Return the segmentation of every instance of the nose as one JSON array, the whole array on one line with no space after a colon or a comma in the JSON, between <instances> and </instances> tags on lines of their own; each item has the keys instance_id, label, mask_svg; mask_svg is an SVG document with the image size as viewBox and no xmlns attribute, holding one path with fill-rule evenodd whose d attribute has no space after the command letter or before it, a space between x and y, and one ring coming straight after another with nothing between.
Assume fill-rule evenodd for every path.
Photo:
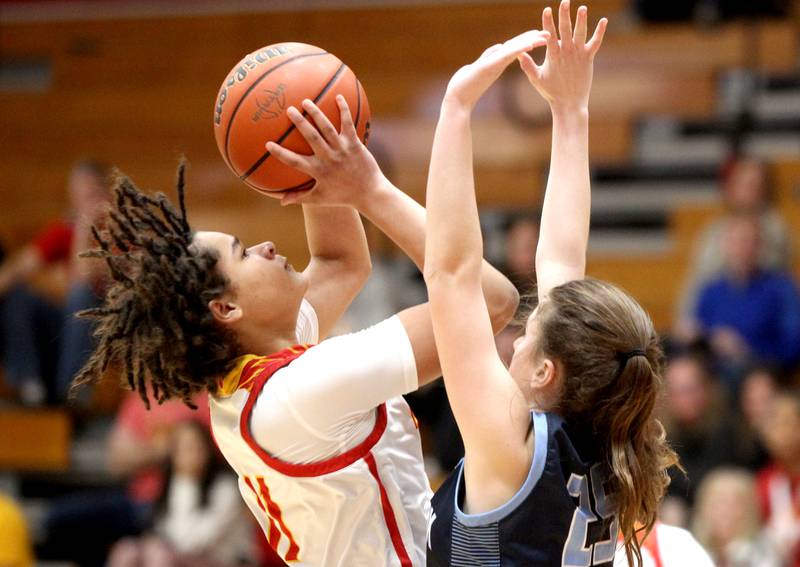
<instances>
[{"instance_id":1,"label":"nose","mask_svg":"<svg viewBox=\"0 0 800 567\"><path fill-rule=\"evenodd\" d=\"M271 260L275 258L276 254L276 248L273 242L268 241L261 244L259 252L264 258Z\"/></svg>"}]
</instances>

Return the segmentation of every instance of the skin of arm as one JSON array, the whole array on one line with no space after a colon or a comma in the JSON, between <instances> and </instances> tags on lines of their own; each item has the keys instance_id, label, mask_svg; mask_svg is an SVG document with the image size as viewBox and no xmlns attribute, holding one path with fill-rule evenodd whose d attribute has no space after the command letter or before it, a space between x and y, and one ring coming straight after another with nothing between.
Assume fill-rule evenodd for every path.
<instances>
[{"instance_id":1,"label":"skin of arm","mask_svg":"<svg viewBox=\"0 0 800 567\"><path fill-rule=\"evenodd\" d=\"M427 188L428 231L426 239L424 276L428 290L435 339L448 395L456 420L465 442L465 471L468 493L466 505L470 513L488 510L503 502L521 485L531 458L527 451L524 432L529 418L524 398L501 361L494 345L488 312L480 287L482 243L472 168L471 112L478 99L518 55L545 43L544 34L534 31L515 37L503 44L491 47L474 63L461 68L452 78L446 92L434 138ZM470 491L469 487L479 482L481 491Z\"/></svg>"},{"instance_id":2,"label":"skin of arm","mask_svg":"<svg viewBox=\"0 0 800 567\"><path fill-rule=\"evenodd\" d=\"M307 238L311 259L306 271L309 281L309 288L305 298L314 306L319 321L320 341L328 335L338 320L364 285L371 272L371 262L365 232L358 212L350 207L339 207L310 204L303 204L303 211ZM315 105L304 105L304 109L315 121L317 129L293 107L288 110L289 117L310 144L319 164L314 176L318 185L337 182L336 176L338 171L332 164L336 163L336 153L342 153L355 131L349 112L342 111L342 133L337 132L326 116ZM351 181L357 186L363 182L364 176L353 175Z\"/></svg>"},{"instance_id":3,"label":"skin of arm","mask_svg":"<svg viewBox=\"0 0 800 567\"><path fill-rule=\"evenodd\" d=\"M540 237L536 257L536 265L539 301L543 300L550 289L568 281L584 278L591 206L588 148L588 105L593 73L593 59L600 47L607 23L606 19L601 19L591 39L587 42L587 9L579 7L574 34L572 29L569 2L564 0L560 5L559 26L557 31L552 12L548 7L543 13L543 29L550 34L545 62L538 67L527 53L519 56L520 65L537 91L549 102L553 119L551 162L541 220Z\"/></svg>"},{"instance_id":4,"label":"skin of arm","mask_svg":"<svg viewBox=\"0 0 800 567\"><path fill-rule=\"evenodd\" d=\"M525 481L533 454L533 437L525 438L530 419L524 394L500 361L488 330L487 314L477 287L477 262L481 254L481 241L472 173L470 115L476 101L516 57L536 88L551 104L554 117L553 162L544 205L542 231L537 258L537 276L541 298L554 286L583 275L589 215L588 136L588 92L591 81L591 62L606 25L603 19L589 44L585 42L587 10L580 8L574 37L571 29L568 2L561 2L560 41L549 8L543 14L543 33L531 31L489 48L477 61L460 69L449 82L435 136L428 182L427 205L429 217L425 272L431 306L434 332L449 399L465 443L465 476L468 513L488 511L508 501ZM546 41L548 50L544 65L538 67L526 52Z\"/></svg>"},{"instance_id":5,"label":"skin of arm","mask_svg":"<svg viewBox=\"0 0 800 567\"><path fill-rule=\"evenodd\" d=\"M325 181L309 191L291 194L284 197L282 204L324 204L329 206L354 207L370 220L400 247L419 268L423 269L425 250L426 212L422 206L390 183L381 172L374 158L357 137L344 100L337 97L343 119L342 136L346 136L347 142L339 149L329 153L328 173L321 173L320 157L314 156L302 156L271 143L266 147L282 162ZM421 304L398 314L410 338L417 363L417 372L420 386L441 375L438 357L435 349L428 304ZM505 277L483 260L481 266L481 284L486 296L493 330L497 333L511 320L520 299L515 288ZM316 107L309 101L304 103L303 107L310 115ZM314 137L306 128L300 132Z\"/></svg>"}]
</instances>

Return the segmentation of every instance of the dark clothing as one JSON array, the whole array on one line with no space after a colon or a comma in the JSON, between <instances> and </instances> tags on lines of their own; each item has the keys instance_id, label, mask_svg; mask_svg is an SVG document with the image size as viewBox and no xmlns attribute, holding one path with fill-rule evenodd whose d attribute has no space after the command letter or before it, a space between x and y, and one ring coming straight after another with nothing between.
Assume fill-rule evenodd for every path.
<instances>
[{"instance_id":1,"label":"dark clothing","mask_svg":"<svg viewBox=\"0 0 800 567\"><path fill-rule=\"evenodd\" d=\"M669 432L668 440L678 455L681 463L685 470L685 474L673 466L669 471L672 481L668 489L668 494L682 499L691 505L694 499L697 488L706 474L716 467L737 462L736 441L733 429L727 421L721 421L713 425L703 428L691 429L687 428L675 429Z\"/></svg>"},{"instance_id":2,"label":"dark clothing","mask_svg":"<svg viewBox=\"0 0 800 567\"><path fill-rule=\"evenodd\" d=\"M435 495L433 501L433 515L428 544L428 565L434 567L542 566L587 565L611 567L613 561L618 533L618 524L611 501L605 493L605 484L610 475L607 468L599 462L593 443L575 432L558 415L533 412L534 452L530 471L524 484L510 500L495 510L478 514L465 514L462 510L464 498L463 460Z\"/></svg>"}]
</instances>

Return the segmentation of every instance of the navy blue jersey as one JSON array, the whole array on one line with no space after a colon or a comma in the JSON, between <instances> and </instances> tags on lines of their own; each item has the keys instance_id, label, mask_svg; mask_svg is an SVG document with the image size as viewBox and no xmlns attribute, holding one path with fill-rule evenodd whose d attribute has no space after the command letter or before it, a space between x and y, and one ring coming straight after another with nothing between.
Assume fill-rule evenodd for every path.
<instances>
[{"instance_id":1,"label":"navy blue jersey","mask_svg":"<svg viewBox=\"0 0 800 567\"><path fill-rule=\"evenodd\" d=\"M567 567L612 566L617 540L618 524L611 501L605 492L609 474L607 466L598 461L596 447L591 440L576 434L558 415L532 412L534 443L534 453L529 473L522 487L510 500L495 510L478 514L466 514L461 510L464 499L463 460L434 495L432 524L429 529L427 566L432 567L462 567L518 566Z\"/></svg>"}]
</instances>

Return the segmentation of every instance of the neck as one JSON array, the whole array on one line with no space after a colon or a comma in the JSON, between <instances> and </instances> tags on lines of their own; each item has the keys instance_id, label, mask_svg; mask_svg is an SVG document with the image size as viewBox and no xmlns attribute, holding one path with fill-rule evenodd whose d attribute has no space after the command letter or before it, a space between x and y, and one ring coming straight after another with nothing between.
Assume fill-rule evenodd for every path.
<instances>
[{"instance_id":1,"label":"neck","mask_svg":"<svg viewBox=\"0 0 800 567\"><path fill-rule=\"evenodd\" d=\"M257 328L240 329L237 333L239 342L244 353L260 355L268 355L285 349L295 345L298 343L294 326L290 328L282 328L279 330L273 327L265 328L261 327Z\"/></svg>"}]
</instances>

